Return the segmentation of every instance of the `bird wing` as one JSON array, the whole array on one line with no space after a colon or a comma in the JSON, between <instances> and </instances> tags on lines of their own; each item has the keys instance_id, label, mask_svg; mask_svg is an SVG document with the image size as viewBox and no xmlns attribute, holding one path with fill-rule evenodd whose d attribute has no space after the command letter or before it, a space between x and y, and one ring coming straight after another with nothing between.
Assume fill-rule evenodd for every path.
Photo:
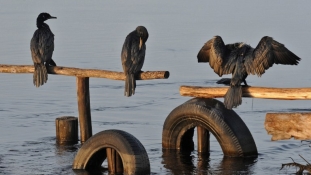
<instances>
[{"instance_id":1,"label":"bird wing","mask_svg":"<svg viewBox=\"0 0 311 175\"><path fill-rule=\"evenodd\" d=\"M224 74L231 74L233 71L235 66L233 56L234 58L234 54L231 53L232 50L230 49L229 45L225 45L221 37L219 36L215 36L204 44L204 45L199 52L197 56L198 60L198 62L209 62L210 66L214 71L216 73L220 76Z\"/></svg>"},{"instance_id":2,"label":"bird wing","mask_svg":"<svg viewBox=\"0 0 311 175\"><path fill-rule=\"evenodd\" d=\"M301 59L289 50L282 44L276 41L271 37L265 36L260 41L255 49L251 49L248 53L245 58L245 62L244 64L248 73L256 74L260 76L265 73L265 69L266 70L273 66L273 64L295 65L299 64L298 63Z\"/></svg>"},{"instance_id":3,"label":"bird wing","mask_svg":"<svg viewBox=\"0 0 311 175\"><path fill-rule=\"evenodd\" d=\"M54 49L54 35L51 31L48 25L45 24L44 26L45 28L44 30L40 30L42 31L38 34L42 35L39 38L39 51L42 56L43 61L45 62L51 59Z\"/></svg>"},{"instance_id":4,"label":"bird wing","mask_svg":"<svg viewBox=\"0 0 311 175\"><path fill-rule=\"evenodd\" d=\"M145 44L142 45L140 49L139 46L139 39L138 42L136 42L132 44L131 53L131 58L132 64L131 69L130 71L135 74L141 71L142 68L144 63L145 56L145 52L146 48Z\"/></svg>"},{"instance_id":5,"label":"bird wing","mask_svg":"<svg viewBox=\"0 0 311 175\"><path fill-rule=\"evenodd\" d=\"M130 49L131 47L130 36L127 36L123 45L121 53L121 60L123 69L126 74L128 74L130 68L132 64L130 57L131 59L131 49Z\"/></svg>"},{"instance_id":6,"label":"bird wing","mask_svg":"<svg viewBox=\"0 0 311 175\"><path fill-rule=\"evenodd\" d=\"M139 37L138 37L132 32L126 37L122 50L121 54L121 58L123 69L126 74L135 74L141 71L142 67L144 63L146 46L147 45L143 44L140 49L139 47L140 41Z\"/></svg>"},{"instance_id":7,"label":"bird wing","mask_svg":"<svg viewBox=\"0 0 311 175\"><path fill-rule=\"evenodd\" d=\"M41 54L38 48L38 45L39 41L38 43L39 34L38 30L36 30L31 40L30 44L30 48L33 62L36 63L42 63L41 56Z\"/></svg>"}]
</instances>

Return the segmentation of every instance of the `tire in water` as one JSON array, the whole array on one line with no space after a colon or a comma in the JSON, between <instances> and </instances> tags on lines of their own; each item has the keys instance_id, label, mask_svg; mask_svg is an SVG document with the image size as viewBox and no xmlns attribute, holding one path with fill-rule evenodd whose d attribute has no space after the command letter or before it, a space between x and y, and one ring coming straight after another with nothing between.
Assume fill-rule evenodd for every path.
<instances>
[{"instance_id":1,"label":"tire in water","mask_svg":"<svg viewBox=\"0 0 311 175\"><path fill-rule=\"evenodd\" d=\"M196 126L200 126L203 127L212 133L218 141L225 156L236 157L257 156L258 154L256 145L252 136L249 130L241 118L232 110L227 109L222 102L215 99L198 98L194 98L177 107L169 114L164 123L162 135L162 145L163 149L183 149L184 145L192 140L193 131Z\"/></svg>"},{"instance_id":2,"label":"tire in water","mask_svg":"<svg viewBox=\"0 0 311 175\"><path fill-rule=\"evenodd\" d=\"M146 151L144 147L139 140L132 135L124 131L118 130L106 130L96 134L87 140L81 147L76 155L71 169L80 169L89 170L100 169L102 164L106 158L106 148L113 148L120 156L122 160L124 172L123 173L128 175L135 174L150 174L150 165L148 156Z\"/></svg>"}]
</instances>

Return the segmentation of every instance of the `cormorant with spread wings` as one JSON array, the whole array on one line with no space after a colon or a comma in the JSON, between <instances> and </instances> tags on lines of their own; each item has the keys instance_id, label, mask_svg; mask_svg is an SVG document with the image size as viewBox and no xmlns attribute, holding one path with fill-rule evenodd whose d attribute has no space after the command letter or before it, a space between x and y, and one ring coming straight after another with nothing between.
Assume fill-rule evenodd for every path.
<instances>
[{"instance_id":1,"label":"cormorant with spread wings","mask_svg":"<svg viewBox=\"0 0 311 175\"><path fill-rule=\"evenodd\" d=\"M233 74L230 83L230 87L224 97L224 104L226 108L231 109L238 106L242 103L242 89L241 84L242 82L247 86L245 79L250 74L256 74L260 77L268 69L274 65L272 64L297 65L301 59L289 50L282 44L272 39L272 37L266 36L261 39L256 48L252 48L251 46L241 42L230 44L225 45L221 37L219 36L215 36L204 44L197 56L199 62L208 62L215 73L219 75L220 77L225 74Z\"/></svg>"}]
</instances>

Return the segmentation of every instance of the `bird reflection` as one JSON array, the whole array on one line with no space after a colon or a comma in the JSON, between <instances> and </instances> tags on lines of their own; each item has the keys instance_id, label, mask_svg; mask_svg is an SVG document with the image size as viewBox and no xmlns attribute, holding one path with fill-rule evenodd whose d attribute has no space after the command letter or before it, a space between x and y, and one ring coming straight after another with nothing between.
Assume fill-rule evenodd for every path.
<instances>
[{"instance_id":1,"label":"bird reflection","mask_svg":"<svg viewBox=\"0 0 311 175\"><path fill-rule=\"evenodd\" d=\"M287 49L284 45L274 40L270 37L266 36L261 39L256 48L252 48L251 46L241 42L230 44L225 45L221 37L219 36L215 36L204 44L197 56L198 62L209 62L210 67L214 70L214 72L220 76L220 77L225 74L232 74L232 79L228 81L230 81L230 87L224 97L224 103L227 109L231 109L238 106L242 103L242 90L241 85L242 81L247 87L246 77L250 74L261 76L268 69L274 65L272 64L297 65L301 59L293 53Z\"/></svg>"}]
</instances>

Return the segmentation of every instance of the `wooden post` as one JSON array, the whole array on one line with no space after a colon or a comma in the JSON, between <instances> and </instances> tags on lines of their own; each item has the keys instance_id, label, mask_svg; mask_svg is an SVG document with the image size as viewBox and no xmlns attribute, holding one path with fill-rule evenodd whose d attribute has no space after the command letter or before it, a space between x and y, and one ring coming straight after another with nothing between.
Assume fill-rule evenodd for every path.
<instances>
[{"instance_id":1,"label":"wooden post","mask_svg":"<svg viewBox=\"0 0 311 175\"><path fill-rule=\"evenodd\" d=\"M210 135L209 131L204 128L201 126L197 126L197 133L198 151L199 154L209 154L210 150Z\"/></svg>"},{"instance_id":2,"label":"wooden post","mask_svg":"<svg viewBox=\"0 0 311 175\"><path fill-rule=\"evenodd\" d=\"M56 118L55 122L56 126L56 140L57 144L62 144L60 145L67 144L74 144L78 143L78 121L77 117L63 116L65 117L62 117Z\"/></svg>"},{"instance_id":3,"label":"wooden post","mask_svg":"<svg viewBox=\"0 0 311 175\"><path fill-rule=\"evenodd\" d=\"M112 148L106 148L107 160L108 166L108 170L110 174L121 173L123 172L123 165L122 160L120 156L117 152L117 151Z\"/></svg>"},{"instance_id":4,"label":"wooden post","mask_svg":"<svg viewBox=\"0 0 311 175\"><path fill-rule=\"evenodd\" d=\"M122 173L123 171L123 163L121 158L119 154L116 152L116 156L115 157L116 159L115 163L116 161L115 165L116 163L116 167L115 170L116 168L116 173Z\"/></svg>"},{"instance_id":5,"label":"wooden post","mask_svg":"<svg viewBox=\"0 0 311 175\"><path fill-rule=\"evenodd\" d=\"M268 133L268 134L272 135L271 141L272 140L282 140L289 139L293 137L296 139L301 140L307 140L311 139L311 113L267 113L266 115L265 124L265 128Z\"/></svg>"},{"instance_id":6,"label":"wooden post","mask_svg":"<svg viewBox=\"0 0 311 175\"><path fill-rule=\"evenodd\" d=\"M89 77L78 77L77 76L76 81L78 108L79 113L80 131L80 139L81 143L83 143L89 138L92 136L92 131L91 116L90 103L89 84Z\"/></svg>"}]
</instances>

